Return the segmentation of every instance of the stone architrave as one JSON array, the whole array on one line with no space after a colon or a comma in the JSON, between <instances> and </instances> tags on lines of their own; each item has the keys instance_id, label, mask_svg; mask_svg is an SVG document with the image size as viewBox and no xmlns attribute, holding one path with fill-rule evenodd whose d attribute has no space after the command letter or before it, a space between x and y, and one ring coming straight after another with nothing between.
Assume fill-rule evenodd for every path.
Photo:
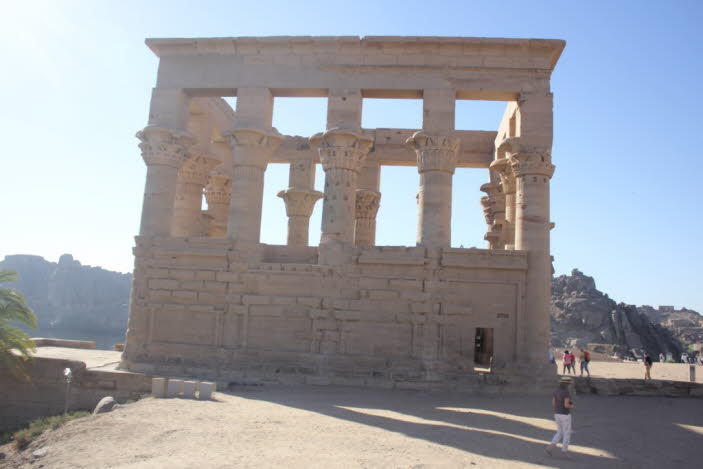
<instances>
[{"instance_id":1,"label":"stone architrave","mask_svg":"<svg viewBox=\"0 0 703 469\"><path fill-rule=\"evenodd\" d=\"M231 201L230 200L227 236L237 241L259 243L260 237L264 174L270 157L282 142L283 138L275 129L267 130L252 128L240 128L229 131L226 135L229 139L232 155Z\"/></svg>"},{"instance_id":2,"label":"stone architrave","mask_svg":"<svg viewBox=\"0 0 703 469\"><path fill-rule=\"evenodd\" d=\"M230 177L220 172L212 171L209 176L207 185L205 187L205 196L208 206L208 212L212 219L208 228L208 236L222 238L226 236L227 232L229 206L232 194Z\"/></svg>"},{"instance_id":3,"label":"stone architrave","mask_svg":"<svg viewBox=\"0 0 703 469\"><path fill-rule=\"evenodd\" d=\"M379 210L381 194L380 192L366 189L358 189L356 192L356 206L354 236L354 244L360 246L371 246L375 245L376 226L376 216Z\"/></svg>"},{"instance_id":4,"label":"stone architrave","mask_svg":"<svg viewBox=\"0 0 703 469\"><path fill-rule=\"evenodd\" d=\"M318 148L321 163L325 172L325 189L323 202L322 229L320 245L335 241L351 244L353 241L355 217L357 177L360 169L373 143L371 138L353 131L335 128L313 135L310 139L311 145Z\"/></svg>"},{"instance_id":5,"label":"stone architrave","mask_svg":"<svg viewBox=\"0 0 703 469\"><path fill-rule=\"evenodd\" d=\"M219 163L211 154L191 155L179 171L174 206L174 213L172 227L172 236L180 237L201 236L201 219L203 190L208 181L209 172Z\"/></svg>"},{"instance_id":6,"label":"stone architrave","mask_svg":"<svg viewBox=\"0 0 703 469\"><path fill-rule=\"evenodd\" d=\"M489 168L499 174L504 201L504 221L502 229L502 241L505 249L510 250L515 249L515 196L516 186L515 177L511 169L509 159L504 157L493 161Z\"/></svg>"},{"instance_id":7,"label":"stone architrave","mask_svg":"<svg viewBox=\"0 0 703 469\"><path fill-rule=\"evenodd\" d=\"M170 236L174 210L174 204L179 170L186 162L188 158L188 149L194 143L194 138L186 131L177 130L154 126L148 126L136 134L140 142L139 146L143 158L147 166L147 172L140 230L140 235L147 236Z\"/></svg>"},{"instance_id":8,"label":"stone architrave","mask_svg":"<svg viewBox=\"0 0 703 469\"><path fill-rule=\"evenodd\" d=\"M284 200L288 219L287 245L307 246L309 239L309 220L316 202L323 197L323 193L308 189L301 189L292 187L284 191L280 191L277 195Z\"/></svg>"},{"instance_id":9,"label":"stone architrave","mask_svg":"<svg viewBox=\"0 0 703 469\"><path fill-rule=\"evenodd\" d=\"M420 130L407 140L406 144L415 150L417 157L418 171L420 175L420 186L418 196L418 231L417 244L428 247L449 247L451 243L452 180L456 165L460 141L457 137L445 135L433 135Z\"/></svg>"}]
</instances>

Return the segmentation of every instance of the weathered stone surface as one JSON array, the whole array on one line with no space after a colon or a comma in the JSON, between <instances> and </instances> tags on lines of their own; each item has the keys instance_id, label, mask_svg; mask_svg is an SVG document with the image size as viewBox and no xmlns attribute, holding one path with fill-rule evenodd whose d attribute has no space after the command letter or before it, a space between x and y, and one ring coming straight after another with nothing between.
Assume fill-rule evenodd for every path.
<instances>
[{"instance_id":1,"label":"weathered stone surface","mask_svg":"<svg viewBox=\"0 0 703 469\"><path fill-rule=\"evenodd\" d=\"M99 401L93 412L94 415L104 413L110 412L116 408L117 404L116 400L111 396L106 396Z\"/></svg>"}]
</instances>

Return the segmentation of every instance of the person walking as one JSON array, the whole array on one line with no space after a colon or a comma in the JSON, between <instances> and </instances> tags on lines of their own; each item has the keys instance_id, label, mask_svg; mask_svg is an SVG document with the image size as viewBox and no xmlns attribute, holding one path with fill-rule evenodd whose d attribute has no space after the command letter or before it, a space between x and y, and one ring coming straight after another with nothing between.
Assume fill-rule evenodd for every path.
<instances>
[{"instance_id":1,"label":"person walking","mask_svg":"<svg viewBox=\"0 0 703 469\"><path fill-rule=\"evenodd\" d=\"M560 379L558 388L553 393L552 405L554 410L554 417L557 427L557 431L546 450L550 456L554 456L557 445L561 440L561 446L562 457L569 458L568 447L570 442L572 422L570 411L575 407L570 394L569 387L572 382L571 377L565 376Z\"/></svg>"},{"instance_id":2,"label":"person walking","mask_svg":"<svg viewBox=\"0 0 703 469\"><path fill-rule=\"evenodd\" d=\"M589 364L590 362L590 353L582 348L581 350L580 348L580 375L583 376L585 370L589 378L590 376Z\"/></svg>"},{"instance_id":3,"label":"person walking","mask_svg":"<svg viewBox=\"0 0 703 469\"><path fill-rule=\"evenodd\" d=\"M663 353L660 353L659 356L659 361L660 363L664 363L665 361L665 357Z\"/></svg>"},{"instance_id":4,"label":"person walking","mask_svg":"<svg viewBox=\"0 0 703 469\"><path fill-rule=\"evenodd\" d=\"M574 353L572 351L570 354L571 370L571 374L575 375L576 361L576 357Z\"/></svg>"},{"instance_id":5,"label":"person walking","mask_svg":"<svg viewBox=\"0 0 703 469\"><path fill-rule=\"evenodd\" d=\"M563 364L563 369L562 374L567 374L571 367L571 356L568 350L565 350L562 360Z\"/></svg>"},{"instance_id":6,"label":"person walking","mask_svg":"<svg viewBox=\"0 0 703 469\"><path fill-rule=\"evenodd\" d=\"M652 379L651 376L650 372L653 364L653 362L651 358L648 353L644 354L645 375L645 380L648 379Z\"/></svg>"}]
</instances>

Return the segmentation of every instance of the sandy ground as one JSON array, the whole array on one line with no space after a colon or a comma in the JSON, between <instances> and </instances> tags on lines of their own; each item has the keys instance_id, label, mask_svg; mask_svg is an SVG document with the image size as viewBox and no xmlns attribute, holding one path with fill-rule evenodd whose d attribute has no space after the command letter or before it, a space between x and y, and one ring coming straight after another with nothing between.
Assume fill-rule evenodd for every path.
<instances>
[{"instance_id":1,"label":"sandy ground","mask_svg":"<svg viewBox=\"0 0 703 469\"><path fill-rule=\"evenodd\" d=\"M22 453L13 453L9 446L0 449L9 455L0 468L278 468L475 468L571 467L580 468L653 468L694 467L703 457L703 401L691 399L579 396L574 414L573 461L546 455L545 446L555 430L548 397L484 397L453 393L436 393L333 387L297 387L267 386L239 388L227 393L217 393L215 401L204 402L180 399L144 399L109 413L78 420L43 435ZM47 455L33 461L32 452L44 448Z\"/></svg>"},{"instance_id":2,"label":"sandy ground","mask_svg":"<svg viewBox=\"0 0 703 469\"><path fill-rule=\"evenodd\" d=\"M635 362L609 362L591 361L589 367L592 376L606 378L632 378L643 379L645 371L644 364ZM689 369L690 365L681 363L661 363L655 362L651 370L652 379L672 380L679 381L689 381ZM695 365L696 373L696 382L703 383L703 365ZM580 363L576 364L576 374L570 376L580 376ZM561 361L558 362L560 374L563 369Z\"/></svg>"}]
</instances>

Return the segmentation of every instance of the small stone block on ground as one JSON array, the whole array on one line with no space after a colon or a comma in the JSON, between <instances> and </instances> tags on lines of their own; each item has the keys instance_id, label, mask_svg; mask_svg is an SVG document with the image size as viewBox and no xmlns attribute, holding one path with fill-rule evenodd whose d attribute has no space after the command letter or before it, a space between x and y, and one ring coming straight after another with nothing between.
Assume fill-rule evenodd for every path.
<instances>
[{"instance_id":1,"label":"small stone block on ground","mask_svg":"<svg viewBox=\"0 0 703 469\"><path fill-rule=\"evenodd\" d=\"M183 397L192 399L195 398L195 394L197 383L196 381L184 381L183 384Z\"/></svg>"},{"instance_id":2,"label":"small stone block on ground","mask_svg":"<svg viewBox=\"0 0 703 469\"><path fill-rule=\"evenodd\" d=\"M167 386L167 397L171 398L176 397L180 394L183 383L183 380L175 379L169 379Z\"/></svg>"},{"instance_id":3,"label":"small stone block on ground","mask_svg":"<svg viewBox=\"0 0 703 469\"><path fill-rule=\"evenodd\" d=\"M166 378L152 378L152 396L156 398L164 398L166 395Z\"/></svg>"},{"instance_id":4,"label":"small stone block on ground","mask_svg":"<svg viewBox=\"0 0 703 469\"><path fill-rule=\"evenodd\" d=\"M198 398L201 400L209 400L211 399L216 387L215 383L211 382L200 382L199 387L199 393Z\"/></svg>"}]
</instances>

